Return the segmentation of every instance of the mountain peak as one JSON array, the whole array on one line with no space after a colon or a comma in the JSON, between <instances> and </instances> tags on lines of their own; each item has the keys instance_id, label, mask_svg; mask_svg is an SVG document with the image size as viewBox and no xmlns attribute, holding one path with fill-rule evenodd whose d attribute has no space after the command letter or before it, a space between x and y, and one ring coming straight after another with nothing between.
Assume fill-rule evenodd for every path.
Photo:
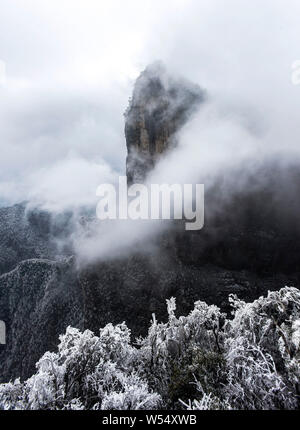
<instances>
[{"instance_id":1,"label":"mountain peak","mask_svg":"<svg viewBox=\"0 0 300 430\"><path fill-rule=\"evenodd\" d=\"M176 146L176 134L179 130L188 120L193 113L205 99L205 92L197 85L169 73L163 63L155 62L147 67L136 80L132 96L125 114L125 133L128 153L127 162L127 176L129 182L143 181L146 175L153 167L159 156L169 148Z\"/></svg>"}]
</instances>

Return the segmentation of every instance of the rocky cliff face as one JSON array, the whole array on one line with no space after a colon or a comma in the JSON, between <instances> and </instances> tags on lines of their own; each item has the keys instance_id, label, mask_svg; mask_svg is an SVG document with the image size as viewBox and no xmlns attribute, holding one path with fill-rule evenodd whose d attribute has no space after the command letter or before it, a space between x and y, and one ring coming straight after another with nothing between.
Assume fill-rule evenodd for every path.
<instances>
[{"instance_id":1,"label":"rocky cliff face","mask_svg":"<svg viewBox=\"0 0 300 430\"><path fill-rule=\"evenodd\" d=\"M182 79L178 79L174 78L168 74L164 66L160 63L154 63L141 73L135 84L132 98L130 100L128 108L125 113L125 131L128 154L127 159L127 175L129 183L144 181L146 175L163 152L176 145L176 133L185 123L191 115L205 99L205 93L200 87Z\"/></svg>"}]
</instances>

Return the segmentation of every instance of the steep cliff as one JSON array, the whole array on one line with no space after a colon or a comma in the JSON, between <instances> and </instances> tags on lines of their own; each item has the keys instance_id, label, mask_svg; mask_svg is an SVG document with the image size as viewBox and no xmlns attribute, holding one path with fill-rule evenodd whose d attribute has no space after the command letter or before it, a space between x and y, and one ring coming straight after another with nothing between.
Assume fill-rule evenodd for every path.
<instances>
[{"instance_id":1,"label":"steep cliff","mask_svg":"<svg viewBox=\"0 0 300 430\"><path fill-rule=\"evenodd\" d=\"M128 154L126 163L128 183L143 181L148 172L153 166L158 157L169 148L176 146L176 133L185 123L204 100L206 96L204 91L200 87L189 82L183 79L175 78L169 74L163 64L157 62L147 67L140 75L135 84L132 97L125 113L125 131Z\"/></svg>"}]
</instances>

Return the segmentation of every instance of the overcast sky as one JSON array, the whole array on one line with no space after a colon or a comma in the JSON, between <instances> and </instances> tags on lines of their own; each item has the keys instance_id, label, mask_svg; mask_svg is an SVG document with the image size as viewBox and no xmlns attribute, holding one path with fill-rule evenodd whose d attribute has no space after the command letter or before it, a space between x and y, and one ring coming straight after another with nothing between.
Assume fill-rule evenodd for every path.
<instances>
[{"instance_id":1,"label":"overcast sky","mask_svg":"<svg viewBox=\"0 0 300 430\"><path fill-rule=\"evenodd\" d=\"M297 152L300 138L300 86L291 85L292 63L300 59L300 4L299 0L97 0L0 0L0 60L6 64L6 81L0 84L0 203L5 204L32 199L67 205L89 203L95 196L95 190L100 183L113 181L116 175L124 173L126 152L123 115L136 77L150 63L158 59L163 61L172 73L180 74L204 87L216 103L219 114L236 121L260 140L260 144L271 151ZM205 133L206 139L218 139L220 135ZM201 142L201 126L194 126ZM226 152L223 142L216 147ZM189 134L189 139L195 139L195 133ZM225 127L224 132L230 134L230 129Z\"/></svg>"}]
</instances>

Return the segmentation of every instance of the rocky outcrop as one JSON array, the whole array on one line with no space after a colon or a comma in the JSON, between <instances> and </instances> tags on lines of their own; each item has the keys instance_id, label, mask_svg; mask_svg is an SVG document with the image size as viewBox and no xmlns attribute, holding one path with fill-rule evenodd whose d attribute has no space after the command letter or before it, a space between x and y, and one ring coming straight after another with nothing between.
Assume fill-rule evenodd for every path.
<instances>
[{"instance_id":1,"label":"rocky outcrop","mask_svg":"<svg viewBox=\"0 0 300 430\"><path fill-rule=\"evenodd\" d=\"M172 77L167 72L165 68L161 63L157 62L147 67L141 74L135 84L132 98L130 99L129 106L125 113L125 131L128 154L127 159L127 175L129 183L140 182L144 180L146 176L162 153L176 145L176 133L185 123L189 119L191 115L205 99L205 93L200 87L182 79Z\"/></svg>"}]
</instances>

